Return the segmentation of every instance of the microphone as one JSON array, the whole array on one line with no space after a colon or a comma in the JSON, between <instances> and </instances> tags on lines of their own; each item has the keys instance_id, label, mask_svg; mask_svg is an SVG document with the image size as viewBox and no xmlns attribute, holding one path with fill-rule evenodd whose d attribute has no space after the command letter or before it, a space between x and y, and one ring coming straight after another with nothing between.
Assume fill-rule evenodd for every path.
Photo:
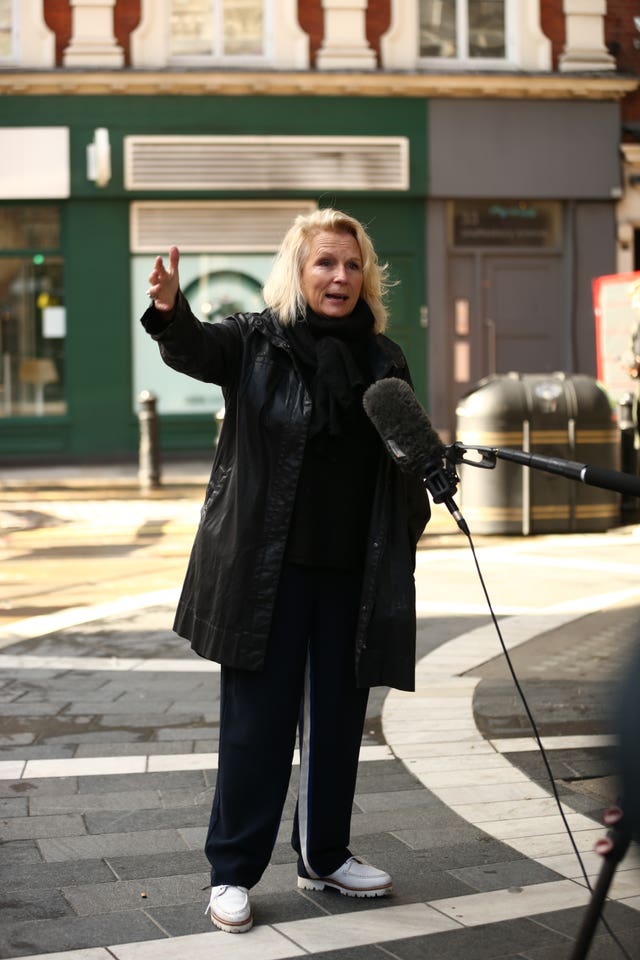
<instances>
[{"instance_id":1,"label":"microphone","mask_svg":"<svg viewBox=\"0 0 640 960\"><path fill-rule=\"evenodd\" d=\"M423 481L435 503L444 503L459 527L468 536L468 527L453 499L458 478L456 474L444 466L445 447L409 384L398 378L386 378L372 384L363 394L363 404L365 411L381 438L389 454L402 471L419 477Z\"/></svg>"}]
</instances>

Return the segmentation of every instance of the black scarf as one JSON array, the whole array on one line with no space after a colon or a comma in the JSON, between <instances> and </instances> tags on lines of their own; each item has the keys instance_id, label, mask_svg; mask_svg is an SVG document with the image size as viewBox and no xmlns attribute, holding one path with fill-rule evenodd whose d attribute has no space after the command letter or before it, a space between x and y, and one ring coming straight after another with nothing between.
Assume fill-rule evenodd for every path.
<instances>
[{"instance_id":1,"label":"black scarf","mask_svg":"<svg viewBox=\"0 0 640 960\"><path fill-rule=\"evenodd\" d=\"M360 404L362 394L371 381L368 354L374 327L374 317L367 303L360 299L352 313L346 317L328 318L316 314L308 307L304 316L299 316L294 323L283 328L312 399L313 407L309 436L313 437L326 429L330 436L342 436L344 422L354 411L354 404Z\"/></svg>"}]
</instances>

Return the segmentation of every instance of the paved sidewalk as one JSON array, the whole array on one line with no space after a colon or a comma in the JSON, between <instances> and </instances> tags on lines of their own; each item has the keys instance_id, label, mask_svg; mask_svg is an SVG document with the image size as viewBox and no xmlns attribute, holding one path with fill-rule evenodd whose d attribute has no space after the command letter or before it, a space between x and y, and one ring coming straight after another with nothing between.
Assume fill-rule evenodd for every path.
<instances>
[{"instance_id":1,"label":"paved sidewalk","mask_svg":"<svg viewBox=\"0 0 640 960\"><path fill-rule=\"evenodd\" d=\"M22 527L5 525L3 590L12 603L0 625L0 956L108 960L313 957L317 960L451 960L561 960L569 957L589 896L551 794L537 749L508 671L465 540L441 508L418 556L418 690L413 696L376 688L370 697L353 818L353 849L394 873L394 897L363 901L296 890L294 855L288 842L295 797L296 768L271 866L254 892L255 930L235 938L213 930L204 912L208 872L202 849L216 771L218 671L191 653L169 630L175 598L208 472L199 464L154 497L133 497L131 475L121 478L122 499L94 492L117 489L116 476L76 477L76 491L63 476L52 486L40 475L11 488L3 471L4 515L41 514ZM478 557L502 632L547 748L568 820L590 878L596 878L601 864L591 852L603 809L617 793L611 755L610 704L636 638L640 592L640 543L634 529L599 535L478 540ZM633 850L618 869L605 915L631 957L640 957L640 862ZM64 602L46 598L45 580L20 582L17 571L39 569L67 583ZM623 955L601 927L589 960L612 960ZM146 568L124 582L116 578L119 566ZM101 563L107 571L107 596L94 573ZM83 564L90 584L78 582Z\"/></svg>"}]
</instances>

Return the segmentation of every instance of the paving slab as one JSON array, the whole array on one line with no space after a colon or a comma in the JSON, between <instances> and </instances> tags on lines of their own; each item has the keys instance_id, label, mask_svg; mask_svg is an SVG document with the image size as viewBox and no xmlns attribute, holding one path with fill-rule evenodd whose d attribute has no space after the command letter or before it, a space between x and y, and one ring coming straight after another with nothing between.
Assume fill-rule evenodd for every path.
<instances>
[{"instance_id":1,"label":"paving slab","mask_svg":"<svg viewBox=\"0 0 640 960\"><path fill-rule=\"evenodd\" d=\"M65 863L47 863L40 861L35 864L2 864L1 885L10 885L13 890L25 888L35 890L50 887L60 888L64 885L107 882L114 879L114 872L108 863L101 859L93 860L78 860Z\"/></svg>"},{"instance_id":2,"label":"paving slab","mask_svg":"<svg viewBox=\"0 0 640 960\"><path fill-rule=\"evenodd\" d=\"M150 854L111 856L106 861L113 878L119 880L137 880L147 877L181 876L187 874L199 873L209 868L202 848L196 850L172 851L167 853L157 852Z\"/></svg>"},{"instance_id":3,"label":"paving slab","mask_svg":"<svg viewBox=\"0 0 640 960\"><path fill-rule=\"evenodd\" d=\"M61 892L78 916L87 916L132 910L148 909L197 901L209 884L209 871L205 870L199 873L159 878L152 876L127 881L121 880L95 884L77 884L61 887Z\"/></svg>"},{"instance_id":4,"label":"paving slab","mask_svg":"<svg viewBox=\"0 0 640 960\"><path fill-rule=\"evenodd\" d=\"M461 960L466 957L475 960L505 960L530 956L527 950L532 943L543 944L544 948L553 951L556 959L565 956L570 946L570 941L559 933L537 926L532 919L505 921L490 925L435 934L428 941L428 960ZM386 942L384 947L395 960L426 960L424 937Z\"/></svg>"},{"instance_id":5,"label":"paving slab","mask_svg":"<svg viewBox=\"0 0 640 960\"><path fill-rule=\"evenodd\" d=\"M0 834L4 840L17 840L62 837L87 833L83 818L75 814L61 814L63 815L16 817L0 821Z\"/></svg>"},{"instance_id":6,"label":"paving slab","mask_svg":"<svg viewBox=\"0 0 640 960\"><path fill-rule=\"evenodd\" d=\"M112 944L116 940L124 939L128 941L147 942L161 935L161 930L151 918L140 912L126 912L107 916L79 917L65 916L61 918L29 920L9 923L0 928L0 954L6 958L50 953Z\"/></svg>"},{"instance_id":7,"label":"paving slab","mask_svg":"<svg viewBox=\"0 0 640 960\"><path fill-rule=\"evenodd\" d=\"M125 854L177 851L186 849L187 845L178 830L150 830L140 832L103 834L99 835L69 836L39 840L38 847L44 861L54 862L101 857L107 858Z\"/></svg>"}]
</instances>

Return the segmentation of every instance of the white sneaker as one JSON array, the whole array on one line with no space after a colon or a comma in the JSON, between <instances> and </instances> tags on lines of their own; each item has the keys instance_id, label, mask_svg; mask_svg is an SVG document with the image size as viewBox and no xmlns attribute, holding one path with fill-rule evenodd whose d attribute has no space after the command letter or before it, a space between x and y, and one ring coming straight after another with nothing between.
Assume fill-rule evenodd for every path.
<instances>
[{"instance_id":1,"label":"white sneaker","mask_svg":"<svg viewBox=\"0 0 640 960\"><path fill-rule=\"evenodd\" d=\"M231 933L242 933L247 931L252 927L253 921L248 892L246 888L240 886L224 885L212 887L209 905L205 912L209 911L212 922L221 930Z\"/></svg>"},{"instance_id":2,"label":"white sneaker","mask_svg":"<svg viewBox=\"0 0 640 960\"><path fill-rule=\"evenodd\" d=\"M352 856L337 870L325 877L313 879L299 876L297 884L299 889L316 890L322 890L326 887L336 889L343 895L354 897L379 897L390 893L392 889L392 880L389 874L372 866L361 859Z\"/></svg>"}]
</instances>

